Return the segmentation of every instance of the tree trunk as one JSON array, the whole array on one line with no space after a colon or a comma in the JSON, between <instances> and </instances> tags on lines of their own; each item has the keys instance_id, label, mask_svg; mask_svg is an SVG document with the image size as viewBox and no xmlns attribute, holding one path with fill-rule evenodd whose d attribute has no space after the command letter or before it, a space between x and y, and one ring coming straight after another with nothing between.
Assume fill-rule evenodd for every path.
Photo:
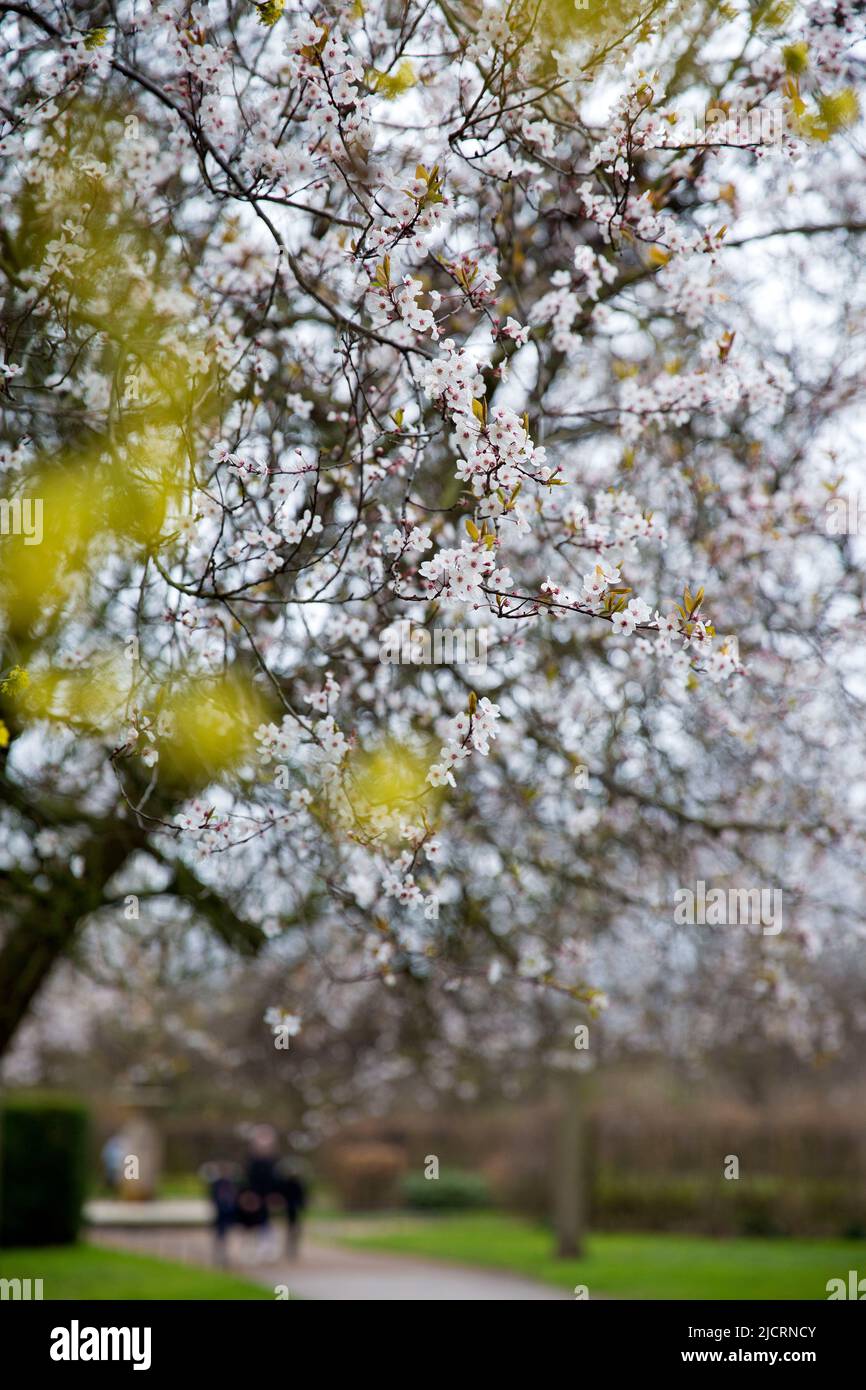
<instances>
[{"instance_id":1,"label":"tree trunk","mask_svg":"<svg viewBox=\"0 0 866 1390\"><path fill-rule=\"evenodd\" d=\"M13 920L0 949L0 1059L4 1055L36 996L58 960L69 952L77 933L93 913L107 904L106 890L113 877L135 851L147 847L147 830L135 820L115 817L88 824L89 839L81 851L85 866L80 879L59 864L53 872L50 888L38 892L32 884L25 893L16 889L18 901L3 904L4 916ZM172 879L163 891L189 904L226 944L243 956L254 956L266 939L259 926L238 916L226 898L199 881L193 870L181 861L168 859L156 846L150 846L150 853L171 869Z\"/></svg>"},{"instance_id":2,"label":"tree trunk","mask_svg":"<svg viewBox=\"0 0 866 1390\"><path fill-rule=\"evenodd\" d=\"M45 982L58 958L69 949L80 919L74 910L64 913L59 907L51 911L46 905L36 904L27 911L12 928L0 952L0 1058L4 1054L29 1009L34 998Z\"/></svg>"},{"instance_id":3,"label":"tree trunk","mask_svg":"<svg viewBox=\"0 0 866 1390\"><path fill-rule=\"evenodd\" d=\"M557 1124L555 1192L555 1221L557 1241L557 1252L560 1257L578 1257L584 1254L586 1210L587 1160L587 1142L584 1089L584 1079L578 1071L569 1068L558 1073L557 1086L559 1109Z\"/></svg>"},{"instance_id":4,"label":"tree trunk","mask_svg":"<svg viewBox=\"0 0 866 1390\"><path fill-rule=\"evenodd\" d=\"M84 861L84 871L80 879L59 867L52 877L51 887L37 894L34 889L26 906L16 917L0 949L0 1058L4 1055L38 992L44 985L56 962L69 951L77 931L89 914L103 905L105 887L133 850L144 844L144 831L133 822L116 819L94 825L91 838L81 851Z\"/></svg>"}]
</instances>

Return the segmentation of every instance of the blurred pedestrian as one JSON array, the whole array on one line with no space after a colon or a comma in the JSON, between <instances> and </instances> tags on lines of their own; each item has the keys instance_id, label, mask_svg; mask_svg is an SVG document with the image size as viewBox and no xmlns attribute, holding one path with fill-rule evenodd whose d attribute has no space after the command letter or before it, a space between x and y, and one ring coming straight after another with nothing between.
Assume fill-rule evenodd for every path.
<instances>
[{"instance_id":1,"label":"blurred pedestrian","mask_svg":"<svg viewBox=\"0 0 866 1390\"><path fill-rule=\"evenodd\" d=\"M285 1205L287 1221L287 1253L290 1259L296 1258L299 1252L302 1215L307 1203L307 1193L305 1185L299 1173L292 1167L283 1167L281 1175L280 1191Z\"/></svg>"},{"instance_id":2,"label":"blurred pedestrian","mask_svg":"<svg viewBox=\"0 0 866 1390\"><path fill-rule=\"evenodd\" d=\"M227 1265L227 1238L230 1227L238 1220L239 1187L237 1166L226 1162L216 1161L205 1164L200 1171L200 1176L207 1185L214 1211L213 1222L215 1263L223 1267Z\"/></svg>"},{"instance_id":3,"label":"blurred pedestrian","mask_svg":"<svg viewBox=\"0 0 866 1390\"><path fill-rule=\"evenodd\" d=\"M278 1239L271 1220L274 1200L281 1197L281 1185L277 1164L278 1144L275 1130L269 1124L259 1124L254 1127L251 1137L246 1173L246 1183L241 1195L241 1202L246 1212L244 1223L258 1230L258 1256L266 1261L275 1259L278 1252Z\"/></svg>"}]
</instances>

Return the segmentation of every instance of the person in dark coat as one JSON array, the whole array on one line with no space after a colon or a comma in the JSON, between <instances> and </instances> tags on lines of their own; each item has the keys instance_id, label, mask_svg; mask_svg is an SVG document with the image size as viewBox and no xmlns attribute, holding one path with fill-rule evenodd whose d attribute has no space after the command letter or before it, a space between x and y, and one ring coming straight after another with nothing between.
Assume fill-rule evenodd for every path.
<instances>
[{"instance_id":1,"label":"person in dark coat","mask_svg":"<svg viewBox=\"0 0 866 1390\"><path fill-rule=\"evenodd\" d=\"M287 1252L290 1258L295 1259L299 1251L302 1215L307 1202L307 1195L305 1185L297 1172L290 1168L282 1175L280 1191L286 1208L287 1226Z\"/></svg>"},{"instance_id":2,"label":"person in dark coat","mask_svg":"<svg viewBox=\"0 0 866 1390\"><path fill-rule=\"evenodd\" d=\"M215 1260L218 1265L225 1267L227 1263L226 1243L229 1229L238 1219L238 1203L239 1193L238 1174L235 1165L222 1162L213 1162L205 1165L201 1171L200 1175L207 1185L214 1211L213 1222Z\"/></svg>"},{"instance_id":3,"label":"person in dark coat","mask_svg":"<svg viewBox=\"0 0 866 1390\"><path fill-rule=\"evenodd\" d=\"M242 1211L241 1221L244 1225L259 1230L259 1255L265 1259L273 1259L275 1255L274 1240L275 1235L271 1221L272 1208L279 1203L282 1195L277 1162L277 1135L270 1125L262 1124L256 1126L252 1133L246 1171L246 1182L239 1198Z\"/></svg>"}]
</instances>

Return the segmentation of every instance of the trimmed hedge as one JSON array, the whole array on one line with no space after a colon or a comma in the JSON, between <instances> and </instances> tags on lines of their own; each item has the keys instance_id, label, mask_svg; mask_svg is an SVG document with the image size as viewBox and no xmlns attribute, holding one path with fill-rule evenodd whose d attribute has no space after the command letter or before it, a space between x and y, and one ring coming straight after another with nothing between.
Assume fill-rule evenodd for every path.
<instances>
[{"instance_id":1,"label":"trimmed hedge","mask_svg":"<svg viewBox=\"0 0 866 1390\"><path fill-rule=\"evenodd\" d=\"M719 1177L621 1174L601 1171L593 1187L591 1205L591 1224L598 1230L658 1231L725 1236L803 1236L861 1238L866 1228L866 1199L859 1184L850 1181L788 1180L777 1177L748 1177L727 1181Z\"/></svg>"},{"instance_id":2,"label":"trimmed hedge","mask_svg":"<svg viewBox=\"0 0 866 1390\"><path fill-rule=\"evenodd\" d=\"M61 1097L35 1096L11 1096L0 1102L0 1247L72 1244L77 1240L86 1190L89 1129L87 1110L79 1102Z\"/></svg>"},{"instance_id":3,"label":"trimmed hedge","mask_svg":"<svg viewBox=\"0 0 866 1390\"><path fill-rule=\"evenodd\" d=\"M487 1182L481 1174L452 1169L443 1171L437 1179L429 1179L420 1174L407 1175L402 1181L402 1190L405 1201L410 1208L429 1210L468 1210L485 1208L491 1204L491 1197Z\"/></svg>"},{"instance_id":4,"label":"trimmed hedge","mask_svg":"<svg viewBox=\"0 0 866 1390\"><path fill-rule=\"evenodd\" d=\"M400 1176L405 1166L404 1152L400 1146L382 1142L359 1141L341 1145L331 1153L326 1166L327 1176L343 1208L347 1210L381 1210L394 1206Z\"/></svg>"}]
</instances>

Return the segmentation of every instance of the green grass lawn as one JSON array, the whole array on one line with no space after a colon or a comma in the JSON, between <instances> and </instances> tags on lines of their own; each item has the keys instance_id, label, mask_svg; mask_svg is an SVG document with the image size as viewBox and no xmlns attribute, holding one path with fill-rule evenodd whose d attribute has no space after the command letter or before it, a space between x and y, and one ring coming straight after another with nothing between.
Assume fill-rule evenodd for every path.
<instances>
[{"instance_id":1,"label":"green grass lawn","mask_svg":"<svg viewBox=\"0 0 866 1390\"><path fill-rule=\"evenodd\" d=\"M587 1285L590 1297L633 1299L794 1299L825 1300L827 1281L857 1267L866 1275L866 1242L751 1238L733 1239L646 1234L594 1234L589 1240L586 1258L562 1260L553 1257L553 1238L549 1230L503 1215L492 1213L418 1218L400 1217L362 1218L355 1233L350 1219L328 1230L345 1243L364 1248L431 1257L507 1270L572 1290L577 1285Z\"/></svg>"},{"instance_id":2,"label":"green grass lawn","mask_svg":"<svg viewBox=\"0 0 866 1390\"><path fill-rule=\"evenodd\" d=\"M166 1175L160 1182L157 1196L161 1198L184 1198L189 1197L202 1198L207 1196L207 1188L201 1177L194 1173Z\"/></svg>"},{"instance_id":3,"label":"green grass lawn","mask_svg":"<svg viewBox=\"0 0 866 1390\"><path fill-rule=\"evenodd\" d=\"M224 1273L169 1261L81 1244L73 1247L17 1248L0 1251L0 1278L42 1278L44 1300L198 1300L273 1299L273 1294L268 1289Z\"/></svg>"}]
</instances>

